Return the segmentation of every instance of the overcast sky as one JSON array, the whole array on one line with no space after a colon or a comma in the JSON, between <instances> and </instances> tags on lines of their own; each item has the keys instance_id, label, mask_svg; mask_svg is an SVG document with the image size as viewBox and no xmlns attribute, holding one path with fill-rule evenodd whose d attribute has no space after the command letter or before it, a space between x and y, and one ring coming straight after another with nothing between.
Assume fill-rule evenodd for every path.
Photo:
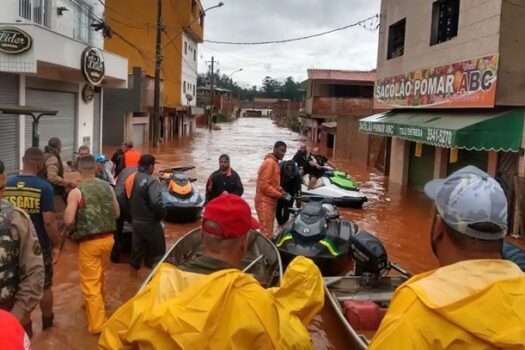
<instances>
[{"instance_id":1,"label":"overcast sky","mask_svg":"<svg viewBox=\"0 0 525 350\"><path fill-rule=\"evenodd\" d=\"M242 87L260 85L264 77L268 75L280 80L290 76L299 81L305 80L307 68L353 69L368 70L376 67L378 31L370 31L360 27L354 27L342 31L311 39L291 43L256 46L235 46L214 44L205 42L199 46L199 72L205 72L213 55L222 74L228 74L240 68L244 69L231 77ZM277 40L310 35L350 24L379 13L379 0L222 0L225 6L209 11L205 19L205 39L224 41L258 41ZM205 8L216 5L220 0L200 0Z\"/></svg>"}]
</instances>

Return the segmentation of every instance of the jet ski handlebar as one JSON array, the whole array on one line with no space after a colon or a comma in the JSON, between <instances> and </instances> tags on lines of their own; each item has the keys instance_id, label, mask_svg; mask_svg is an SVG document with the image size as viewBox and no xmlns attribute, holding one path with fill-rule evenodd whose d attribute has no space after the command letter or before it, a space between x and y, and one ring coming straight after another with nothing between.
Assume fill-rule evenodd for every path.
<instances>
[{"instance_id":1,"label":"jet ski handlebar","mask_svg":"<svg viewBox=\"0 0 525 350\"><path fill-rule=\"evenodd\" d=\"M321 196L311 195L301 195L293 198L301 201L305 203L314 202L320 202L323 204L334 204L334 199Z\"/></svg>"},{"instance_id":2,"label":"jet ski handlebar","mask_svg":"<svg viewBox=\"0 0 525 350\"><path fill-rule=\"evenodd\" d=\"M159 171L159 173L169 173L180 172L184 172L189 171L195 169L195 166L180 166L182 167L177 167L167 168Z\"/></svg>"}]
</instances>

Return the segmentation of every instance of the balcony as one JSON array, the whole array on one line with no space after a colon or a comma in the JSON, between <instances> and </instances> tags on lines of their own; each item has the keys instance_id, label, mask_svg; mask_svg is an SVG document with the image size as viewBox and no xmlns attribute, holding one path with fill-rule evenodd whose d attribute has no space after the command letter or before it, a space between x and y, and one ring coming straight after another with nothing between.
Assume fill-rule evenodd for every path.
<instances>
[{"instance_id":1,"label":"balcony","mask_svg":"<svg viewBox=\"0 0 525 350\"><path fill-rule=\"evenodd\" d=\"M370 98L352 98L330 97L311 97L306 100L305 110L307 115L315 116L320 118L327 117L332 117L338 115L366 116L372 114L373 100Z\"/></svg>"}]
</instances>

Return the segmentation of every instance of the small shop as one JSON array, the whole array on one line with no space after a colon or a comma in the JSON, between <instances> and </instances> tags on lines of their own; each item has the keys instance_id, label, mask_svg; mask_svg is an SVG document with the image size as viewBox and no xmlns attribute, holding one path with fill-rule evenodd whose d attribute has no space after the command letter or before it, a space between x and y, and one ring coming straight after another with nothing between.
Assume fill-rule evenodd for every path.
<instances>
[{"instance_id":1,"label":"small shop","mask_svg":"<svg viewBox=\"0 0 525 350\"><path fill-rule=\"evenodd\" d=\"M64 161L71 160L78 146L85 144L89 146L94 154L101 151L102 111L101 97L103 93L102 87L125 85L127 78L127 60L123 58L52 31L33 24L21 23L14 26L0 26L0 106L24 106L45 110L57 110L56 115L43 116L38 124L39 146L43 149L50 137L56 136L62 140L62 156ZM33 120L30 116L1 114L0 119L0 158L6 165L9 174L20 170L21 158L26 148L32 146ZM9 43L1 41L8 37L17 39Z\"/></svg>"},{"instance_id":2,"label":"small shop","mask_svg":"<svg viewBox=\"0 0 525 350\"><path fill-rule=\"evenodd\" d=\"M517 154L521 151L524 109L495 109L493 110L465 111L436 110L416 111L399 110L377 114L360 120L359 132L393 138L397 147L392 149L392 159L401 160L391 163L391 181L421 189L425 183L433 178L445 176L467 165L475 165L495 177L501 163L498 159L507 157L506 154Z\"/></svg>"}]
</instances>

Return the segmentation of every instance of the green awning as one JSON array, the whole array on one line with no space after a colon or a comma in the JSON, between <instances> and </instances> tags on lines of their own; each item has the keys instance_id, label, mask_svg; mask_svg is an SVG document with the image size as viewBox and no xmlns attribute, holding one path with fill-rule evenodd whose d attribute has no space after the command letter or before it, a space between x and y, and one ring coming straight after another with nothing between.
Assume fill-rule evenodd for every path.
<instances>
[{"instance_id":1,"label":"green awning","mask_svg":"<svg viewBox=\"0 0 525 350\"><path fill-rule=\"evenodd\" d=\"M359 132L399 138L405 140L447 148L458 148L470 150L487 151L508 151L517 152L521 149L524 112L522 108L508 111L481 111L477 112L469 111L406 111L398 112L394 111L374 115L361 119L359 125Z\"/></svg>"}]
</instances>

